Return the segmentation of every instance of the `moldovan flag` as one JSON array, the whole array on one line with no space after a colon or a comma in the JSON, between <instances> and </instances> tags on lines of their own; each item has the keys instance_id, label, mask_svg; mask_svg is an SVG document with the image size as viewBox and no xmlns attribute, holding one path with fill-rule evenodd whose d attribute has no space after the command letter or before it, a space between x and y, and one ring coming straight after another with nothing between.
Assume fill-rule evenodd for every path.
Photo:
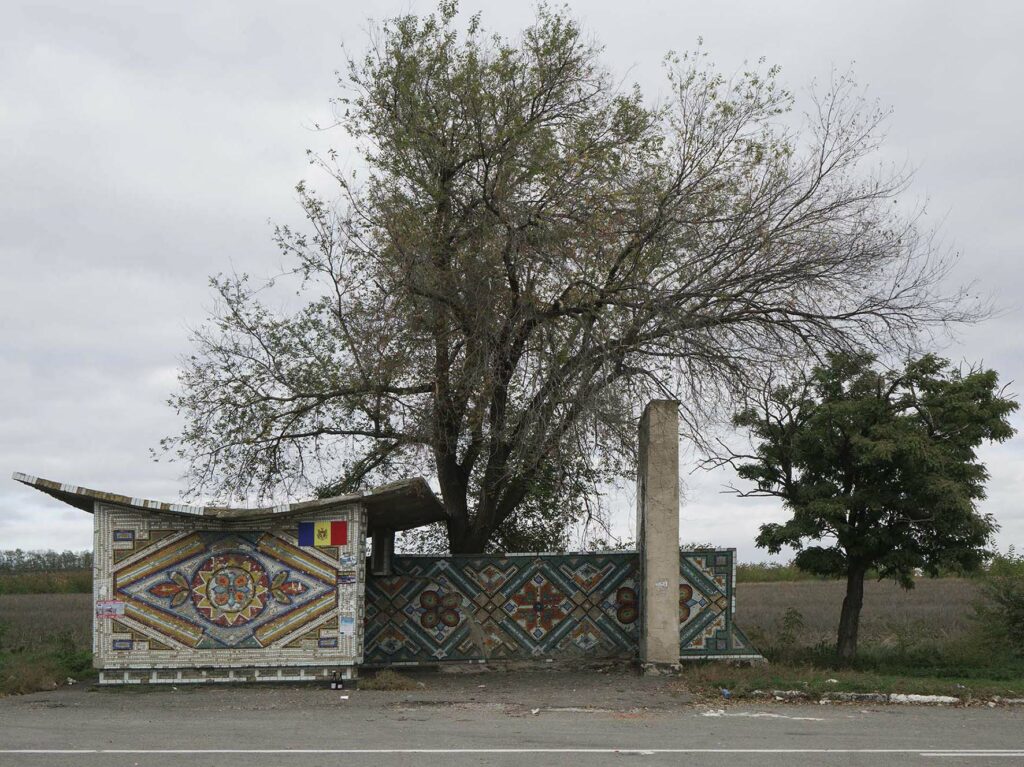
<instances>
[{"instance_id":1,"label":"moldovan flag","mask_svg":"<svg viewBox=\"0 0 1024 767\"><path fill-rule=\"evenodd\" d=\"M300 522L298 526L298 542L300 546L317 546L321 547L346 545L348 541L347 521L320 521L316 522Z\"/></svg>"}]
</instances>

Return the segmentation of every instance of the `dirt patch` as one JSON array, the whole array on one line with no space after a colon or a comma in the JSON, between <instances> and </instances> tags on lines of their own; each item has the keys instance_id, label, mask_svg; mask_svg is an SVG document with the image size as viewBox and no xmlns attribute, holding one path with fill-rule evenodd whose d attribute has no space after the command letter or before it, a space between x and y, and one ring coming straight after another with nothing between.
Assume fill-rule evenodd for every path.
<instances>
[{"instance_id":1,"label":"dirt patch","mask_svg":"<svg viewBox=\"0 0 1024 767\"><path fill-rule=\"evenodd\" d=\"M377 672L371 672L360 678L358 682L358 688L362 690L387 691L399 691L412 690L424 685L394 671L385 669Z\"/></svg>"},{"instance_id":2,"label":"dirt patch","mask_svg":"<svg viewBox=\"0 0 1024 767\"><path fill-rule=\"evenodd\" d=\"M361 681L359 693L361 701L371 696L389 705L415 707L448 705L478 707L494 704L507 707L509 713L529 712L535 709L549 713L582 710L594 712L634 712L647 709L674 707L691 702L694 698L671 677L645 677L627 665L599 673L591 670L539 669L526 670L518 665L507 667L477 667L477 673L446 673L433 670L404 670L401 675L416 685L416 689L405 693L397 701L394 694L365 690Z\"/></svg>"}]
</instances>

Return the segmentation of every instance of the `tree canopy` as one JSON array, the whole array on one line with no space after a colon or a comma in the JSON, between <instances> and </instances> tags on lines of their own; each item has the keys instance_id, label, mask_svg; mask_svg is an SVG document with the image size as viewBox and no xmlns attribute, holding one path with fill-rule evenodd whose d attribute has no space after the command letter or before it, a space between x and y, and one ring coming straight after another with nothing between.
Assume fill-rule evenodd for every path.
<instances>
[{"instance_id":1,"label":"tree canopy","mask_svg":"<svg viewBox=\"0 0 1024 767\"><path fill-rule=\"evenodd\" d=\"M838 655L848 660L855 652L864 578L869 569L911 588L916 570L935 576L948 569L971 570L981 565L996 524L990 515L980 513L975 504L985 496L986 469L975 451L985 441L1003 442L1015 433L1007 418L1019 406L999 388L995 370L973 369L965 372L930 354L911 361L900 371L877 370L873 354L838 354L793 384L768 387L734 418L737 426L748 429L757 447L753 455L731 455L740 477L752 482L755 488L740 494L779 497L792 515L785 523L762 524L757 544L776 554L784 546L796 548L795 565L814 574L846 577L848 582L839 628Z\"/></svg>"},{"instance_id":2,"label":"tree canopy","mask_svg":"<svg viewBox=\"0 0 1024 767\"><path fill-rule=\"evenodd\" d=\"M876 163L884 114L842 75L813 95L805 122L796 129L792 96L778 83L778 70L759 65L728 79L701 53L666 58L669 92L663 103L649 104L638 87L624 88L600 62L601 50L566 13L540 6L534 22L513 40L487 33L477 15L461 26L455 3L443 2L434 14L401 16L377 26L366 54L349 59L337 105L339 126L359 144L360 176L334 153L314 160L332 175L333 193L323 197L299 185L306 226L277 228L277 242L291 260L305 305L290 313L271 310L245 276L215 278L220 310L197 335L172 403L185 417L184 431L165 446L189 464L193 490L224 496L295 492L311 486L345 491L411 471L437 478L447 515L447 539L456 552L564 537L565 522L590 514L589 493L596 483L631 472L636 418L646 400L660 396L680 399L691 432L748 385L750 374L783 359L863 344L907 346L919 333L974 316L961 295L936 291L948 264L894 204L909 179Z\"/></svg>"}]
</instances>

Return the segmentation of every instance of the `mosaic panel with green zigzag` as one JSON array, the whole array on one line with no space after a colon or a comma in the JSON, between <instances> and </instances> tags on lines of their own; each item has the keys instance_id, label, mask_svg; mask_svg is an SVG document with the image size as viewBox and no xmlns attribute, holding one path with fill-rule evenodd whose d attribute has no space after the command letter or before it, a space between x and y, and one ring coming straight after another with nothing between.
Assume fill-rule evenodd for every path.
<instances>
[{"instance_id":1,"label":"mosaic panel with green zigzag","mask_svg":"<svg viewBox=\"0 0 1024 767\"><path fill-rule=\"evenodd\" d=\"M637 654L640 604L637 589L639 558L635 552L585 554L429 557L425 556L395 556L392 576L368 578L366 591L365 662L373 664L406 663L488 659L530 659L556 657L632 658ZM735 656L755 652L733 622L733 550L683 552L680 571L680 657Z\"/></svg>"}]
</instances>

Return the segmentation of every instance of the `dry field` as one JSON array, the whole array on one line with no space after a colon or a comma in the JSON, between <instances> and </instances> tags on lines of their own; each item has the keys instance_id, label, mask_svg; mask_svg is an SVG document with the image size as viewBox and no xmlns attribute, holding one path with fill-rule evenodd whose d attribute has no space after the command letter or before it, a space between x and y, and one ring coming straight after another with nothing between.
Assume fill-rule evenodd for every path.
<instances>
[{"instance_id":1,"label":"dry field","mask_svg":"<svg viewBox=\"0 0 1024 767\"><path fill-rule=\"evenodd\" d=\"M0 596L9 594L70 593L80 593L87 594L92 592L92 570L73 570L41 571L6 573L0 573Z\"/></svg>"},{"instance_id":2,"label":"dry field","mask_svg":"<svg viewBox=\"0 0 1024 767\"><path fill-rule=\"evenodd\" d=\"M0 596L0 624L6 628L2 638L3 647L13 649L30 647L42 638L50 638L68 632L76 647L87 649L91 647L91 616L92 594L14 594Z\"/></svg>"},{"instance_id":3,"label":"dry field","mask_svg":"<svg viewBox=\"0 0 1024 767\"><path fill-rule=\"evenodd\" d=\"M869 582L865 584L865 594L861 625L862 640L889 645L912 645L920 641L943 642L963 638L972 628L973 605L978 600L978 583L967 579L948 578L944 579L920 579L909 592L890 582ZM786 610L793 607L801 613L805 626L800 644L813 645L821 641L833 642L846 584L841 581L800 581L768 583L739 583L737 593L737 624L754 639L777 636Z\"/></svg>"},{"instance_id":4,"label":"dry field","mask_svg":"<svg viewBox=\"0 0 1024 767\"><path fill-rule=\"evenodd\" d=\"M956 640L970 630L973 603L977 598L976 582L962 579L921 579L913 590L906 591L891 583L867 582L861 634L865 640L886 643L912 642L921 638L937 641ZM753 638L770 638L778 634L783 616L790 607L799 610L806 626L800 644L813 645L822 640L833 641L845 584L839 581L800 581L739 584L737 595L737 623ZM26 646L37 637L69 632L79 647L90 645L92 595L88 594L27 594L23 595L0 595L0 623L8 625L4 642L7 647Z\"/></svg>"}]
</instances>

